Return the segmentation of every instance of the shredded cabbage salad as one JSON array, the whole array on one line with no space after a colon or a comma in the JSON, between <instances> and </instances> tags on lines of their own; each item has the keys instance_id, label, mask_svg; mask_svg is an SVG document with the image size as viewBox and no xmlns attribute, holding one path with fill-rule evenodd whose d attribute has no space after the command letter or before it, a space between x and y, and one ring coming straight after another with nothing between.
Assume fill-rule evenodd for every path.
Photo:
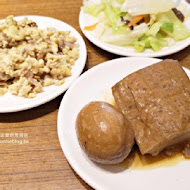
<instances>
[{"instance_id":1,"label":"shredded cabbage salad","mask_svg":"<svg viewBox=\"0 0 190 190\"><path fill-rule=\"evenodd\" d=\"M190 35L190 31L186 27L183 22L189 15L185 13L182 14L180 10L176 9L176 3L172 0L116 0L84 0L84 4L83 8L84 12L92 16L97 18L98 22L92 25L84 27L85 30L91 30L95 31L98 35L97 35L102 41L119 46L133 46L137 52L142 52L148 48L153 50L158 51L165 47L173 45L177 41L186 40Z\"/></svg>"}]
</instances>

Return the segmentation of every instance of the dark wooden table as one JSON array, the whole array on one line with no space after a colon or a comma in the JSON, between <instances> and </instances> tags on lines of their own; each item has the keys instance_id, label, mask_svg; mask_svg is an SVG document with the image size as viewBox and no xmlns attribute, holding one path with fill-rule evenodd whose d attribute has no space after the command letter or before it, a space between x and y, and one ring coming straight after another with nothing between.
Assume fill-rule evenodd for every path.
<instances>
[{"instance_id":1,"label":"dark wooden table","mask_svg":"<svg viewBox=\"0 0 190 190\"><path fill-rule=\"evenodd\" d=\"M81 189L91 189L72 169L65 158L60 146L57 135L57 115L61 99L63 98L63 94L50 102L36 108L29 110L16 113L0 114L0 140L5 139L16 139L15 143L0 143L0 190L64 190L70 189L74 190ZM81 5L82 5L82 0L15 0L0 0L0 19L2 19L9 15L40 15L52 17L59 19L68 23L78 30L81 33L78 22L78 17ZM86 70L107 60L110 60L119 57L104 51L98 48L89 42L84 38L86 42L88 53L88 58L86 66ZM190 52L190 46L184 50L176 54L166 57L180 60L182 65L190 69L190 57L188 56Z\"/></svg>"}]
</instances>

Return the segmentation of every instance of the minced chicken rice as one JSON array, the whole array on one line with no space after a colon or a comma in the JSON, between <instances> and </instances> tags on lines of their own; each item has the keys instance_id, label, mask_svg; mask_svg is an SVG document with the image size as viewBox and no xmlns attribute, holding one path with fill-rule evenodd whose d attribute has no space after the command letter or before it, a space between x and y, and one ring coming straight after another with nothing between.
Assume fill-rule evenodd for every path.
<instances>
[{"instance_id":1,"label":"minced chicken rice","mask_svg":"<svg viewBox=\"0 0 190 190\"><path fill-rule=\"evenodd\" d=\"M28 98L32 98L36 96L38 92L42 92L44 86L55 85L62 85L67 77L71 75L71 68L79 56L79 48L75 37L71 36L69 31L57 31L55 28L39 29L36 23L31 20L25 19L19 21L15 21L13 16L8 16L4 22L0 23L0 95L4 95L8 91L15 95Z\"/></svg>"}]
</instances>

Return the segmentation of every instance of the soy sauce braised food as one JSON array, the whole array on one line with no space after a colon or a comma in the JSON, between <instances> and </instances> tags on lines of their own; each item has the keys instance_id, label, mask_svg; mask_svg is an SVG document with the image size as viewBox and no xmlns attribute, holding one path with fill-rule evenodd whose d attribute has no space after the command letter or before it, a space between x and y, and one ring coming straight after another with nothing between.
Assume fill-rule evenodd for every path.
<instances>
[{"instance_id":1,"label":"soy sauce braised food","mask_svg":"<svg viewBox=\"0 0 190 190\"><path fill-rule=\"evenodd\" d=\"M96 162L104 164L115 164L120 162L124 160L130 153L134 143L134 134L130 125L124 117L122 113L121 113L113 106L105 102L91 102L82 109L78 115L76 125L77 133L80 144L84 151L86 152L90 159Z\"/></svg>"},{"instance_id":2,"label":"soy sauce braised food","mask_svg":"<svg viewBox=\"0 0 190 190\"><path fill-rule=\"evenodd\" d=\"M112 87L113 96L114 96L117 107L117 109L105 102L92 102L85 106L78 115L76 127L77 128L79 143L90 159L96 162L106 164L114 164L120 162L129 155L134 143L134 138L142 155L147 154L155 156L164 150L184 142L190 139L190 82L188 77L178 61L170 60L165 60L133 73L127 76ZM188 156L190 146L185 146L185 150L180 150Z\"/></svg>"}]
</instances>

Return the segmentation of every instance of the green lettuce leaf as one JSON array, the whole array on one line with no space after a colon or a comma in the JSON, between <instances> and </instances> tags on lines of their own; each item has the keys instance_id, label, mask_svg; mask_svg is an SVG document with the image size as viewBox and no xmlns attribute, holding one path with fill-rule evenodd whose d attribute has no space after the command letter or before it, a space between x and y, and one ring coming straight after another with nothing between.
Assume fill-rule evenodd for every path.
<instances>
[{"instance_id":1,"label":"green lettuce leaf","mask_svg":"<svg viewBox=\"0 0 190 190\"><path fill-rule=\"evenodd\" d=\"M174 23L168 22L163 22L160 28L162 31L172 33L174 32Z\"/></svg>"},{"instance_id":2,"label":"green lettuce leaf","mask_svg":"<svg viewBox=\"0 0 190 190\"><path fill-rule=\"evenodd\" d=\"M164 47L168 45L167 41L164 39L160 33L158 33L155 37L149 36L144 35L143 37L139 38L139 40L134 43L134 45L136 52L143 52L146 48L150 48L154 50L154 51L158 51L162 49Z\"/></svg>"},{"instance_id":3,"label":"green lettuce leaf","mask_svg":"<svg viewBox=\"0 0 190 190\"><path fill-rule=\"evenodd\" d=\"M105 16L107 19L108 23L111 27L114 33L117 34L121 34L126 32L126 28L127 28L122 22L121 24L121 19L120 17L125 15L127 13L122 13L119 8L116 8L111 5L112 4L107 3L106 6L105 11L104 9Z\"/></svg>"},{"instance_id":4,"label":"green lettuce leaf","mask_svg":"<svg viewBox=\"0 0 190 190\"><path fill-rule=\"evenodd\" d=\"M173 12L174 11L169 11L165 13L161 13L157 15L157 21L160 22L165 22L165 23L161 28L161 30L167 34L167 35L171 37L175 40L178 41L183 40L189 37L190 37L190 32L186 27L176 16ZM173 24L170 24L171 23Z\"/></svg>"},{"instance_id":5,"label":"green lettuce leaf","mask_svg":"<svg viewBox=\"0 0 190 190\"><path fill-rule=\"evenodd\" d=\"M155 0L126 0L123 5L121 9L122 11L127 12L132 16L134 16L146 14L156 14L168 11L177 6L173 0Z\"/></svg>"},{"instance_id":6,"label":"green lettuce leaf","mask_svg":"<svg viewBox=\"0 0 190 190\"><path fill-rule=\"evenodd\" d=\"M138 40L148 29L148 26L144 23L140 25L139 25L134 28L134 30L127 30L125 26L125 29L122 34L121 32L120 34L118 33L116 34L111 28L107 27L104 32L100 38L103 41L112 44L122 46L132 45L133 43L134 42Z\"/></svg>"},{"instance_id":7,"label":"green lettuce leaf","mask_svg":"<svg viewBox=\"0 0 190 190\"><path fill-rule=\"evenodd\" d=\"M161 22L157 22L153 24L147 32L146 35L149 36L156 36L156 35L160 30L162 23Z\"/></svg>"},{"instance_id":8,"label":"green lettuce leaf","mask_svg":"<svg viewBox=\"0 0 190 190\"><path fill-rule=\"evenodd\" d=\"M95 4L84 6L84 11L92 16L97 17L100 13L100 12L104 11L105 7L105 4L101 3L99 4Z\"/></svg>"},{"instance_id":9,"label":"green lettuce leaf","mask_svg":"<svg viewBox=\"0 0 190 190\"><path fill-rule=\"evenodd\" d=\"M170 22L166 22L164 21L162 22L157 22L152 25L149 30L150 31L147 31L146 35L149 36L153 36L155 37L160 31L168 33L169 31L169 33L173 33L174 31L174 24Z\"/></svg>"}]
</instances>

